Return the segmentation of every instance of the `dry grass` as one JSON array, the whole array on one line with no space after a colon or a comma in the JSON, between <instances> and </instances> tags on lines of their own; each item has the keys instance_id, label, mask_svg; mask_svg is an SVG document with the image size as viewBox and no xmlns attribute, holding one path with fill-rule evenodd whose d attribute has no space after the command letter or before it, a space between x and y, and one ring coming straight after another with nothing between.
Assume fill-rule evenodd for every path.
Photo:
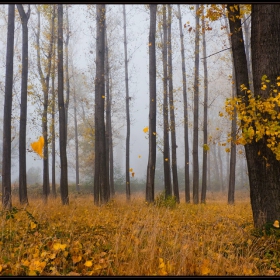
<instances>
[{"instance_id":1,"label":"dry grass","mask_svg":"<svg viewBox=\"0 0 280 280\"><path fill-rule=\"evenodd\" d=\"M49 200L46 206L40 199L30 199L30 205L24 210L20 210L11 217L3 212L0 218L1 225L0 246L0 275L135 275L186 275L280 275L279 252L279 242L275 236L253 237L252 232L253 228L251 208L248 196L237 192L235 205L229 206L226 202L226 195L218 195L209 193L207 204L196 205L181 203L173 209L145 204L143 195L133 195L130 203L126 203L125 196L117 195L115 199L108 204L101 207L93 206L93 196L83 196L71 195L69 206L62 206L59 197L55 200ZM14 204L17 209L22 209L15 200Z\"/></svg>"}]
</instances>

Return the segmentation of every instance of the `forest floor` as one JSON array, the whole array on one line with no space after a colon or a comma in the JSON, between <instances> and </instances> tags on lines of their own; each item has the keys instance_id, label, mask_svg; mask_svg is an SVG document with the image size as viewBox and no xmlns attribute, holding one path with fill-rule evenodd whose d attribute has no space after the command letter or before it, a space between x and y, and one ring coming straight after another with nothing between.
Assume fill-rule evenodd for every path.
<instances>
[{"instance_id":1,"label":"forest floor","mask_svg":"<svg viewBox=\"0 0 280 280\"><path fill-rule=\"evenodd\" d=\"M29 205L23 208L17 201L13 202L13 209L9 212L2 211L0 218L1 225L0 236L0 275L25 276L39 275L52 276L84 276L89 275L134 276L173 275L177 276L226 275L236 276L247 275L280 275L280 238L278 234L267 234L253 229L252 213L248 193L236 193L235 205L227 205L227 196L213 193L208 195L207 203L195 205L182 202L177 206L169 202L163 205L149 205L145 203L143 195L132 195L130 204L125 201L125 195L118 195L106 205L100 207L94 206L92 195L85 195L71 194L69 206L62 206L60 198L50 199L46 205L39 198L29 198Z\"/></svg>"}]
</instances>

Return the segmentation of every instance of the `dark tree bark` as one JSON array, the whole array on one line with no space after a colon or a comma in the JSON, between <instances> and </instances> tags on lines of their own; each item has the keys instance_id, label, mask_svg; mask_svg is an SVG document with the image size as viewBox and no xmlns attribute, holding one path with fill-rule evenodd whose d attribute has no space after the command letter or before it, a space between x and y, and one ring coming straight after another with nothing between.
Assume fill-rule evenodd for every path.
<instances>
[{"instance_id":1,"label":"dark tree bark","mask_svg":"<svg viewBox=\"0 0 280 280\"><path fill-rule=\"evenodd\" d=\"M68 52L69 46L70 32L68 14L68 5L66 4L66 31L65 50L65 73L66 77L65 79L66 85L66 89L65 108L65 116L66 134L66 144L67 146L68 128L68 113L70 94L70 90L69 71L69 50Z\"/></svg>"},{"instance_id":2,"label":"dark tree bark","mask_svg":"<svg viewBox=\"0 0 280 280\"><path fill-rule=\"evenodd\" d=\"M96 27L96 67L95 90L95 165L94 188L94 204L97 205L102 204L107 202L109 198L105 196L107 194L106 190L107 186L106 185L107 181L106 176L107 175L106 168L106 144L104 115L105 95L105 83L104 79L105 71L105 25L106 23L105 18L106 12L105 8L105 4L97 4L96 7Z\"/></svg>"},{"instance_id":3,"label":"dark tree bark","mask_svg":"<svg viewBox=\"0 0 280 280\"><path fill-rule=\"evenodd\" d=\"M11 128L12 106L13 78L13 68L14 46L14 35L15 13L15 4L9 4L8 9L8 20L7 41L6 64L5 89L4 111L3 122L3 143L2 166L2 200L3 208L11 209L12 205L11 188Z\"/></svg>"},{"instance_id":4,"label":"dark tree bark","mask_svg":"<svg viewBox=\"0 0 280 280\"><path fill-rule=\"evenodd\" d=\"M110 96L109 75L109 55L107 35L107 25L105 25L105 78L106 104L106 122L105 126L106 146L106 181L107 179L106 186L106 195L109 200L110 196L110 179L109 181L110 175L110 149L111 119L111 103Z\"/></svg>"},{"instance_id":5,"label":"dark tree bark","mask_svg":"<svg viewBox=\"0 0 280 280\"><path fill-rule=\"evenodd\" d=\"M172 156L171 167L172 171L173 187L174 195L176 198L176 202L178 203L180 202L179 193L178 175L177 170L177 155L176 151L177 147L176 140L176 125L174 108L173 79L172 53L172 45L171 28L172 16L172 12L170 4L168 4L168 70L169 90L169 94L170 116L170 120L171 140L171 144Z\"/></svg>"},{"instance_id":6,"label":"dark tree bark","mask_svg":"<svg viewBox=\"0 0 280 280\"><path fill-rule=\"evenodd\" d=\"M199 77L199 16L197 13L200 4L196 4L196 19L195 42L195 63L194 86L194 105L193 138L193 203L198 205L199 201L199 172L198 151L198 127L199 105L199 85L198 81Z\"/></svg>"},{"instance_id":7,"label":"dark tree bark","mask_svg":"<svg viewBox=\"0 0 280 280\"><path fill-rule=\"evenodd\" d=\"M125 63L125 78L126 98L126 121L127 125L126 144L126 198L128 202L130 199L130 171L129 173L130 165L130 118L129 103L130 99L129 95L128 78L128 68L127 47L126 26L126 16L125 5L123 5L123 9L124 25L123 24L124 32L124 43Z\"/></svg>"},{"instance_id":8,"label":"dark tree bark","mask_svg":"<svg viewBox=\"0 0 280 280\"><path fill-rule=\"evenodd\" d=\"M168 89L167 56L167 26L166 9L166 5L163 5L163 46L162 50L163 62L163 114L163 138L164 144L163 153L164 175L165 192L165 196L167 197L172 195L172 189L170 163L170 157L169 134L169 122L168 117L169 119L168 100Z\"/></svg>"},{"instance_id":9,"label":"dark tree bark","mask_svg":"<svg viewBox=\"0 0 280 280\"><path fill-rule=\"evenodd\" d=\"M208 145L208 115L208 74L207 65L206 52L205 31L206 33L205 26L205 21L203 16L202 19L202 35L203 53L204 61L203 59L204 73L204 105L203 110L204 108L203 127L203 161L202 180L201 201L201 203L206 203L207 178L207 165L208 149L206 148Z\"/></svg>"},{"instance_id":10,"label":"dark tree bark","mask_svg":"<svg viewBox=\"0 0 280 280\"><path fill-rule=\"evenodd\" d=\"M235 200L234 198L235 194L235 186L236 166L236 143L235 145L236 140L236 136L237 116L237 112L236 108L234 108L232 120L231 125L231 144L230 157L229 178L228 199L228 204L234 204ZM233 80L232 89L232 98L236 97L236 83L235 70L232 51L231 53L232 65L233 66L232 71L232 82ZM230 32L228 24L227 19L225 21L228 33L229 34ZM229 37L229 42L231 47L232 46L231 39L231 37Z\"/></svg>"},{"instance_id":11,"label":"dark tree bark","mask_svg":"<svg viewBox=\"0 0 280 280\"><path fill-rule=\"evenodd\" d=\"M29 11L25 12L22 4L17 4L17 8L19 12L21 18L22 28L22 66L21 89L20 122L19 145L19 198L21 204L28 204L27 188L26 175L26 134L27 112L27 94L28 72L28 26L27 26L30 15L30 5L28 5L28 10Z\"/></svg>"},{"instance_id":12,"label":"dark tree bark","mask_svg":"<svg viewBox=\"0 0 280 280\"><path fill-rule=\"evenodd\" d=\"M55 86L54 81L55 83L55 61L53 61L52 70L52 84L51 88L52 96L52 107L51 118L51 122L52 148L52 194L55 199L57 195L56 190L56 180L55 173L56 175L55 160L55 141L56 137L55 134L55 100L56 96L55 91ZM55 56L55 49L54 51L54 58Z\"/></svg>"},{"instance_id":13,"label":"dark tree bark","mask_svg":"<svg viewBox=\"0 0 280 280\"><path fill-rule=\"evenodd\" d=\"M265 137L257 142L253 141L245 146L250 186L250 195L253 214L254 226L260 229L266 222L273 222L280 217L280 188L279 184L280 172L280 164L271 150L267 147L267 143ZM280 72L279 42L280 40L280 17L279 19L280 6L268 4L262 5L258 5L252 4L252 34L251 38L253 81L254 87L254 95L266 99L269 95L269 91L261 91L261 76L267 75L272 84L276 84L276 79ZM235 21L230 20L230 31L232 34L232 45L236 79L237 95L241 97L243 96L246 102L246 93L240 90L240 85L243 84L249 89L249 83L246 56L240 19L234 16L240 16L239 8L230 10L231 4L228 4L229 18L235 17Z\"/></svg>"},{"instance_id":14,"label":"dark tree bark","mask_svg":"<svg viewBox=\"0 0 280 280\"><path fill-rule=\"evenodd\" d=\"M58 96L59 118L59 132L60 154L61 171L60 184L61 199L63 205L69 205L68 188L68 175L67 164L66 141L66 126L65 111L63 91L64 84L63 77L63 18L63 5L58 3L58 37L57 41L58 63L57 67L58 69Z\"/></svg>"},{"instance_id":15,"label":"dark tree bark","mask_svg":"<svg viewBox=\"0 0 280 280\"><path fill-rule=\"evenodd\" d=\"M156 160L156 112L157 108L156 95L156 57L155 46L156 22L157 4L150 4L150 21L149 44L149 104L149 152L147 170L146 195L146 201L149 203L154 201L154 188Z\"/></svg>"},{"instance_id":16,"label":"dark tree bark","mask_svg":"<svg viewBox=\"0 0 280 280\"><path fill-rule=\"evenodd\" d=\"M181 15L180 4L178 4L179 23L180 33L181 51L182 63L182 67L183 89L184 111L184 136L185 158L185 201L186 203L190 203L190 184L189 165L189 150L188 129L188 104L187 99L186 78L186 70L185 63L184 42L184 37L182 29L182 24Z\"/></svg>"}]
</instances>

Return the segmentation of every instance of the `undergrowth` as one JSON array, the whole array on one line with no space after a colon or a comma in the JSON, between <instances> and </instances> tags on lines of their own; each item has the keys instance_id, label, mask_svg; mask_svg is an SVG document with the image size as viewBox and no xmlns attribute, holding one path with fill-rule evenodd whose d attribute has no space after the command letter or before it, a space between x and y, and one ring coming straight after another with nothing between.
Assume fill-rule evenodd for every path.
<instances>
[{"instance_id":1,"label":"undergrowth","mask_svg":"<svg viewBox=\"0 0 280 280\"><path fill-rule=\"evenodd\" d=\"M210 200L205 204L194 205L182 203L175 205L172 197L166 199L160 194L157 198L155 204L145 204L143 196L131 198L131 202L127 203L124 196L118 195L106 205L99 207L93 205L93 197L83 195L70 197L70 206L62 206L60 199L50 199L46 205L39 199L30 199L29 205L24 208L15 202L12 211L2 211L0 217L1 226L0 235L0 276L89 276L103 276L107 275L116 276L132 276L171 275L175 276L210 275L227 275L231 276L252 275L256 276L265 275L280 275L280 238L273 230L256 232L253 227L251 208L249 200L241 200L233 205L227 205L225 200Z\"/></svg>"}]
</instances>

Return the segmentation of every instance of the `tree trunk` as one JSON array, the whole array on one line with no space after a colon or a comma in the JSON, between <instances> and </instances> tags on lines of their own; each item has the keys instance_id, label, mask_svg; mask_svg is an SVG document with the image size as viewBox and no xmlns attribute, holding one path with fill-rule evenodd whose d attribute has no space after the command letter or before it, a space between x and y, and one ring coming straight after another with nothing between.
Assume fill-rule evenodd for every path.
<instances>
[{"instance_id":1,"label":"tree trunk","mask_svg":"<svg viewBox=\"0 0 280 280\"><path fill-rule=\"evenodd\" d=\"M193 203L198 205L199 201L199 173L198 150L198 127L199 105L199 17L197 13L200 4L196 4L196 19L195 42L195 62L194 85L194 105L193 138Z\"/></svg>"},{"instance_id":2,"label":"tree trunk","mask_svg":"<svg viewBox=\"0 0 280 280\"><path fill-rule=\"evenodd\" d=\"M106 144L106 192L106 196L109 200L110 196L110 179L109 181L110 175L110 144L109 146L110 139L111 119L111 109L110 102L111 104L110 96L109 75L109 53L108 49L107 32L107 25L105 25L105 80L106 100L106 125L105 129L106 141L105 146Z\"/></svg>"},{"instance_id":3,"label":"tree trunk","mask_svg":"<svg viewBox=\"0 0 280 280\"><path fill-rule=\"evenodd\" d=\"M79 176L79 153L78 138L78 134L77 117L77 106L76 97L76 93L75 84L74 86L74 90L73 94L74 102L74 117L75 135L75 149L76 167L76 190L79 194L80 191Z\"/></svg>"},{"instance_id":4,"label":"tree trunk","mask_svg":"<svg viewBox=\"0 0 280 280\"><path fill-rule=\"evenodd\" d=\"M163 5L163 45L162 49L163 63L163 139L164 143L163 154L164 174L165 196L166 197L171 196L172 194L172 189L170 167L170 157L169 134L169 123L168 116L169 118L168 107L168 87L167 64L167 28L166 9L166 5Z\"/></svg>"},{"instance_id":5,"label":"tree trunk","mask_svg":"<svg viewBox=\"0 0 280 280\"><path fill-rule=\"evenodd\" d=\"M69 47L70 31L69 27L68 10L68 5L66 3L66 31L65 50L65 70L66 80L65 78L66 86L66 90L65 109L65 116L66 134L66 144L67 146L68 128L68 112L70 95L70 91L69 72L69 50L68 52Z\"/></svg>"},{"instance_id":6,"label":"tree trunk","mask_svg":"<svg viewBox=\"0 0 280 280\"><path fill-rule=\"evenodd\" d=\"M127 124L126 145L126 198L128 202L130 199L130 170L129 172L130 166L130 118L129 103L130 97L129 97L128 76L128 68L127 49L126 28L126 16L125 5L123 5L123 9L124 25L123 24L124 32L124 43L125 63L125 77L126 97L126 120Z\"/></svg>"},{"instance_id":7,"label":"tree trunk","mask_svg":"<svg viewBox=\"0 0 280 280\"><path fill-rule=\"evenodd\" d=\"M150 4L150 22L149 45L149 96L150 94L149 103L149 152L147 170L146 195L146 201L150 203L154 201L154 181L155 177L156 155L156 112L157 108L156 95L156 49L155 42L156 26L156 22L157 4Z\"/></svg>"},{"instance_id":8,"label":"tree trunk","mask_svg":"<svg viewBox=\"0 0 280 280\"><path fill-rule=\"evenodd\" d=\"M273 222L280 217L280 189L279 185L280 169L280 164L273 153L267 146L266 139L263 138L257 142L253 141L249 144L245 145L250 186L250 195L253 214L254 226L260 229L266 222ZM276 84L276 79L280 72L279 65L280 65L278 52L279 48L279 32L280 18L278 17L280 10L280 5L256 5L252 4L252 33L251 37L252 61L254 92L255 96L259 96L265 99L268 97L268 90L264 91L261 90L261 77L266 74L272 84ZM235 18L235 21L230 20L230 31L232 34L232 42L236 79L237 93L239 97L243 96L246 102L246 93L240 90L240 85L244 84L248 89L249 83L246 57L240 18ZM239 5L237 11L228 4L229 18L236 15L240 17Z\"/></svg>"},{"instance_id":9,"label":"tree trunk","mask_svg":"<svg viewBox=\"0 0 280 280\"><path fill-rule=\"evenodd\" d=\"M173 185L174 195L176 198L176 202L178 203L180 202L179 193L178 175L177 170L177 156L176 151L177 147L176 140L176 125L174 108L173 79L172 55L172 45L171 28L172 16L172 12L170 4L168 4L168 70L169 90L169 94L170 116L170 120L171 140L172 158L171 165L172 171Z\"/></svg>"},{"instance_id":10,"label":"tree trunk","mask_svg":"<svg viewBox=\"0 0 280 280\"><path fill-rule=\"evenodd\" d=\"M55 131L55 97L56 99L55 90L55 84L54 86L55 78L55 63L53 60L52 75L52 84L51 88L52 94L52 111L51 115L52 121L51 129L52 141L52 194L55 199L57 194L56 191L56 180L55 176L56 172L55 163L55 138L56 140ZM53 55L55 56L55 50Z\"/></svg>"},{"instance_id":11,"label":"tree trunk","mask_svg":"<svg viewBox=\"0 0 280 280\"><path fill-rule=\"evenodd\" d=\"M206 203L206 199L207 179L207 164L208 148L207 150L208 144L208 130L207 132L208 124L208 118L207 114L208 108L208 74L207 65L206 52L205 31L206 33L205 26L205 22L203 16L202 18L202 25L203 49L203 53L204 61L203 59L204 73L204 109L203 130L203 163L202 180L201 201L201 203Z\"/></svg>"},{"instance_id":12,"label":"tree trunk","mask_svg":"<svg viewBox=\"0 0 280 280\"><path fill-rule=\"evenodd\" d=\"M64 103L63 88L64 84L63 77L63 4L58 4L58 39L57 43L58 61L58 96L59 118L59 132L60 154L61 172L60 185L61 199L63 205L69 205L68 188L68 175L67 164L66 141L66 127L65 110Z\"/></svg>"},{"instance_id":13,"label":"tree trunk","mask_svg":"<svg viewBox=\"0 0 280 280\"><path fill-rule=\"evenodd\" d=\"M108 201L108 197L106 197L106 185L107 181L106 176L106 158L105 131L104 114L105 84L104 80L105 70L105 18L106 11L105 8L105 4L97 4L96 7L96 51L96 67L95 90L95 166L94 189L94 201L95 205L106 203Z\"/></svg>"},{"instance_id":14,"label":"tree trunk","mask_svg":"<svg viewBox=\"0 0 280 280\"><path fill-rule=\"evenodd\" d=\"M11 188L11 128L12 106L13 80L13 67L14 45L14 35L15 13L15 4L9 4L8 9L8 19L7 40L6 63L5 88L4 112L3 123L3 138L2 171L2 201L3 207L7 209L11 209L12 205Z\"/></svg>"},{"instance_id":15,"label":"tree trunk","mask_svg":"<svg viewBox=\"0 0 280 280\"><path fill-rule=\"evenodd\" d=\"M185 157L185 201L186 203L190 203L190 190L189 159L189 151L188 130L188 106L187 99L186 78L185 60L184 47L184 37L182 29L182 24L181 15L180 4L178 4L179 23L180 33L181 50L182 66L183 89L184 110L184 137Z\"/></svg>"},{"instance_id":16,"label":"tree trunk","mask_svg":"<svg viewBox=\"0 0 280 280\"><path fill-rule=\"evenodd\" d=\"M223 164L221 154L221 147L218 143L217 150L218 148L218 158L220 173L219 180L220 178L220 183L221 189L220 187L221 192L224 192L224 183L223 168Z\"/></svg>"},{"instance_id":17,"label":"tree trunk","mask_svg":"<svg viewBox=\"0 0 280 280\"><path fill-rule=\"evenodd\" d=\"M19 147L19 198L21 204L28 204L27 190L26 173L26 134L27 112L27 94L28 72L28 29L27 24L29 19L30 13L30 6L29 4L27 14L24 10L22 4L17 4L17 8L20 14L22 26L22 68L21 87L20 122Z\"/></svg>"}]
</instances>

